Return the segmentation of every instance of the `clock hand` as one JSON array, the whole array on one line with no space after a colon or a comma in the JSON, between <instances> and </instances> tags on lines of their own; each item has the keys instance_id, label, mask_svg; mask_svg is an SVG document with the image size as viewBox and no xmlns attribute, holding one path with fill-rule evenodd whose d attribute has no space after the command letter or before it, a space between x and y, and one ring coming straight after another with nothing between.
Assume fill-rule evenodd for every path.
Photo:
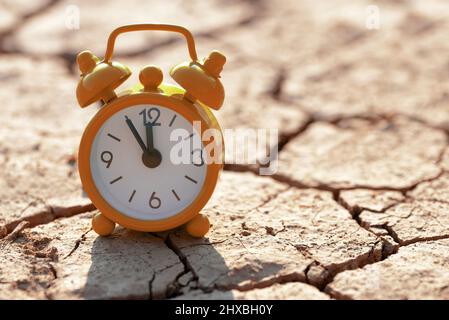
<instances>
[{"instance_id":1,"label":"clock hand","mask_svg":"<svg viewBox=\"0 0 449 320\"><path fill-rule=\"evenodd\" d=\"M158 167L162 160L162 156L160 152L156 149L154 147L153 125L153 124L149 123L145 123L146 130L147 146L147 150L142 157L142 160L147 167L152 168Z\"/></svg>"},{"instance_id":2,"label":"clock hand","mask_svg":"<svg viewBox=\"0 0 449 320\"><path fill-rule=\"evenodd\" d=\"M131 120L126 116L125 115L126 122L131 131L138 143L144 153L147 153L148 151L147 146L146 148L145 144L140 136Z\"/></svg>"},{"instance_id":3,"label":"clock hand","mask_svg":"<svg viewBox=\"0 0 449 320\"><path fill-rule=\"evenodd\" d=\"M153 134L153 128L152 124L146 124L146 132L147 144L147 148L148 152L151 152L153 149L154 151Z\"/></svg>"}]
</instances>

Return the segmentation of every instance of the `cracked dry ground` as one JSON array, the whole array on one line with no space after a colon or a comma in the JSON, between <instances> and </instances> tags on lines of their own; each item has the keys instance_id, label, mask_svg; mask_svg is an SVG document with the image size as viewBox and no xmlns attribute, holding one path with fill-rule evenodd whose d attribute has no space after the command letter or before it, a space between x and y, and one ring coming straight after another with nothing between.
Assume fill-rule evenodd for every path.
<instances>
[{"instance_id":1,"label":"cracked dry ground","mask_svg":"<svg viewBox=\"0 0 449 320\"><path fill-rule=\"evenodd\" d=\"M449 21L443 14L449 10L448 1L377 1L381 16L380 30L365 29L366 1L225 1L152 2L68 1L46 0L32 2L7 0L0 3L0 247L0 299L116 298L279 299L449 299L449 65L447 36ZM201 57L215 47L229 56L222 78L227 92L226 105L217 114L224 128L279 128L279 170L274 176L259 177L257 165L227 165L214 195L203 211L214 224L206 239L191 239L181 230L157 234L141 233L120 229L110 238L99 238L90 228L90 220L96 209L83 194L77 171L77 146L84 127L97 108L79 109L74 98L78 73L73 61L78 50L90 49L102 57L108 33L120 24L156 21L185 25L194 32ZM187 58L182 39L162 34L139 34L119 39L116 58L136 71L147 63L166 68ZM68 4L76 4L80 7L81 30L70 30L63 26Z\"/></svg>"}]
</instances>

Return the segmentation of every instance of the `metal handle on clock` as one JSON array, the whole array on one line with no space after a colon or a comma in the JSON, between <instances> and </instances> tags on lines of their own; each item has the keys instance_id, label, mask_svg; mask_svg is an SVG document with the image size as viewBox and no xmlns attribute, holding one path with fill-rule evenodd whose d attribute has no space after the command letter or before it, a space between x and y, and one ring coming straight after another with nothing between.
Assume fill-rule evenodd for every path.
<instances>
[{"instance_id":1,"label":"metal handle on clock","mask_svg":"<svg viewBox=\"0 0 449 320\"><path fill-rule=\"evenodd\" d=\"M119 27L113 31L110 35L108 39L107 46L103 62L109 63L112 57L117 36L123 33L139 31L163 31L174 32L182 34L185 38L187 42L188 49L191 60L195 62L198 60L195 45L194 39L191 33L186 28L179 26L175 25L163 24L136 24L132 25L127 25Z\"/></svg>"}]
</instances>

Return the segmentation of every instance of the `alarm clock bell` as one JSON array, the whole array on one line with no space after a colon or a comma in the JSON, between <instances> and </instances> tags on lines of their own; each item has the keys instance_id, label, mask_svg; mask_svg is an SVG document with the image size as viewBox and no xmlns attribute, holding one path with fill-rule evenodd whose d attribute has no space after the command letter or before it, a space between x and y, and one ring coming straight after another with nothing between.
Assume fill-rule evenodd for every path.
<instances>
[{"instance_id":1,"label":"alarm clock bell","mask_svg":"<svg viewBox=\"0 0 449 320\"><path fill-rule=\"evenodd\" d=\"M101 99L105 103L106 103L116 98L115 89L128 79L131 74L130 69L124 65L116 62L108 63L101 61L89 51L83 51L77 55L77 61L81 73L80 77L81 77L77 87L76 93L79 105L83 108Z\"/></svg>"},{"instance_id":2,"label":"alarm clock bell","mask_svg":"<svg viewBox=\"0 0 449 320\"><path fill-rule=\"evenodd\" d=\"M224 89L219 77L227 58L217 51L212 51L202 64L197 62L185 62L173 67L170 73L172 77L180 86L186 90L185 98L189 100L197 100L207 106L217 110L221 108L224 100Z\"/></svg>"}]
</instances>

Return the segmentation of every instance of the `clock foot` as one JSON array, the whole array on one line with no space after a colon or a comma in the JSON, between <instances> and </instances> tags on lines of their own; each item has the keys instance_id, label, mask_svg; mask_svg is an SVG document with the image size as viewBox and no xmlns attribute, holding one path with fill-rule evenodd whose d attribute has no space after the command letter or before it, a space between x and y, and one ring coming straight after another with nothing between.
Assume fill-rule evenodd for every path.
<instances>
[{"instance_id":1,"label":"clock foot","mask_svg":"<svg viewBox=\"0 0 449 320\"><path fill-rule=\"evenodd\" d=\"M205 236L208 231L210 227L209 219L205 215L199 214L196 216L186 224L186 230L188 234L194 237L198 237L199 238Z\"/></svg>"},{"instance_id":2,"label":"clock foot","mask_svg":"<svg viewBox=\"0 0 449 320\"><path fill-rule=\"evenodd\" d=\"M103 236L107 236L113 233L113 232L115 228L115 223L107 218L103 215L99 213L94 216L92 220L92 227L93 229L98 235Z\"/></svg>"}]
</instances>

